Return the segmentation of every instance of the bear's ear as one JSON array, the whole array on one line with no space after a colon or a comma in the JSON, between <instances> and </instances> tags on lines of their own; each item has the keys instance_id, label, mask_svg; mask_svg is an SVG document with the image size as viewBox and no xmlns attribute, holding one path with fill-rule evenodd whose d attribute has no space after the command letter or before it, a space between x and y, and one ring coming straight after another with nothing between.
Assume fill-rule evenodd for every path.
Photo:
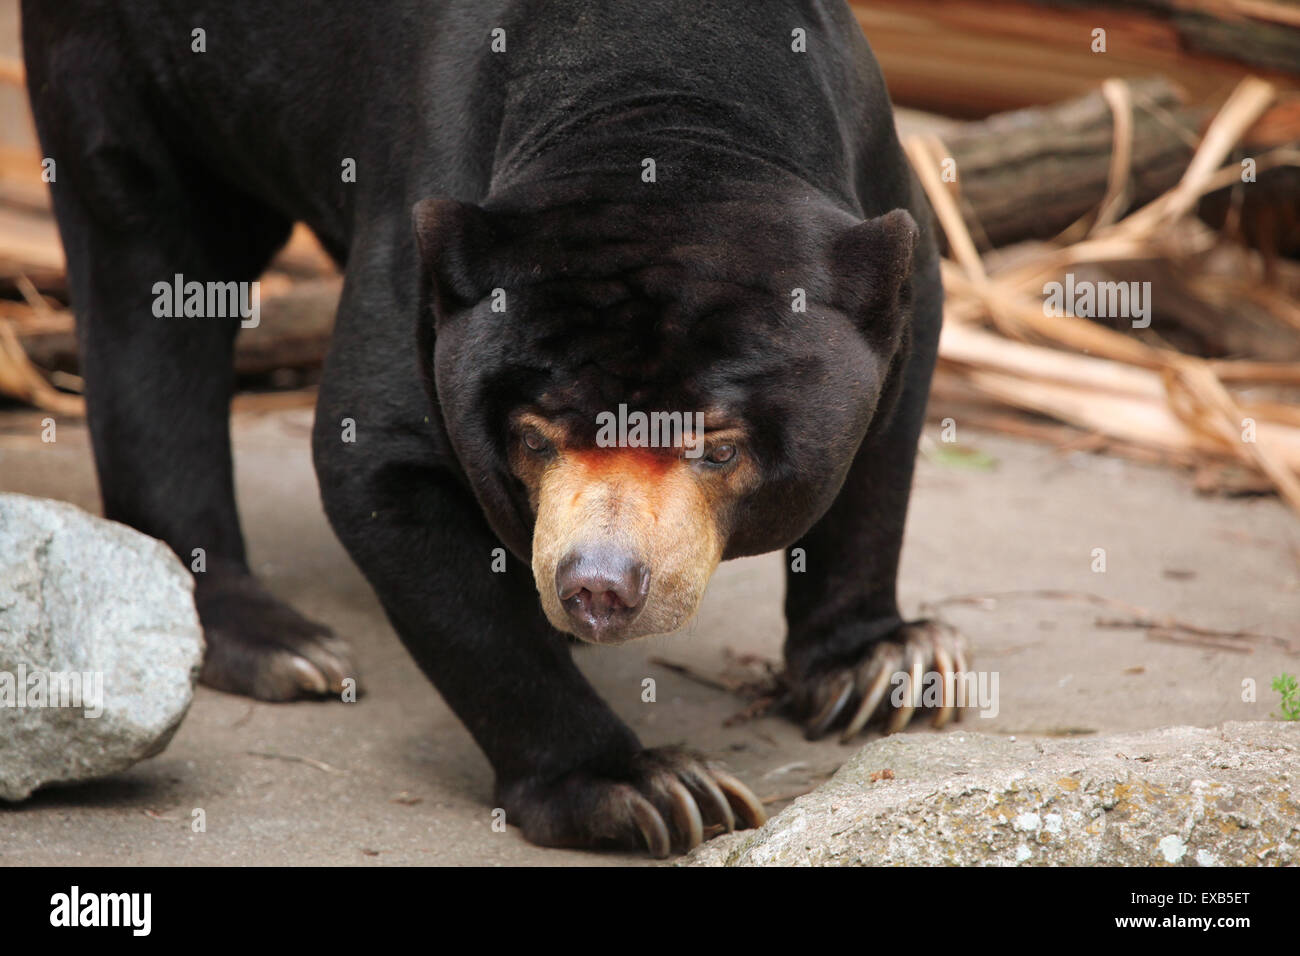
<instances>
[{"instance_id":1,"label":"bear's ear","mask_svg":"<svg viewBox=\"0 0 1300 956\"><path fill-rule=\"evenodd\" d=\"M492 229L488 213L476 205L448 199L425 199L416 203L413 209L413 223L420 256L421 290L424 300L434 311L436 324L440 325L451 313L477 303L488 291L486 267L492 248Z\"/></svg>"},{"instance_id":2,"label":"bear's ear","mask_svg":"<svg viewBox=\"0 0 1300 956\"><path fill-rule=\"evenodd\" d=\"M900 208L846 230L834 241L831 252L831 268L834 278L838 305L857 320L860 328L871 336L880 332L891 335L895 330L904 289L910 278L913 255L919 236L919 228L909 212Z\"/></svg>"}]
</instances>

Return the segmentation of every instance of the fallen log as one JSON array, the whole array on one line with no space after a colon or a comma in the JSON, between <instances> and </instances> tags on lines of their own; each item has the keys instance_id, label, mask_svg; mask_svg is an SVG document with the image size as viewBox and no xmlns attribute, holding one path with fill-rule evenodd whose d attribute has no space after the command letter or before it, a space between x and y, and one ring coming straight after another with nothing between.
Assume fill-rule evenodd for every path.
<instances>
[{"instance_id":1,"label":"fallen log","mask_svg":"<svg viewBox=\"0 0 1300 956\"><path fill-rule=\"evenodd\" d=\"M333 327L343 279L335 277L294 283L285 293L264 300L261 309L261 321L258 326L241 330L236 339L236 373L242 375L262 374L285 368L317 368L322 364Z\"/></svg>"},{"instance_id":2,"label":"fallen log","mask_svg":"<svg viewBox=\"0 0 1300 956\"><path fill-rule=\"evenodd\" d=\"M342 282L338 276L292 283L284 292L266 297L261 303L259 324L255 327L242 329L236 339L235 370L238 375L259 375L282 369L308 369L320 367L327 349ZM48 371L77 372L78 362L74 317L70 309L41 310L24 303L0 300L0 321L11 326L16 340L33 364Z\"/></svg>"},{"instance_id":3,"label":"fallen log","mask_svg":"<svg viewBox=\"0 0 1300 956\"><path fill-rule=\"evenodd\" d=\"M1027 239L1051 239L1085 218L1090 221L1100 214L1114 176L1120 176L1109 214L1112 220L1166 192L1176 184L1191 157L1208 114L1205 109L1186 104L1183 92L1163 77L1125 81L1119 106L1125 113L1122 147L1116 140L1115 107L1102 90L1049 107L1033 107L962 123L902 109L896 120L902 138L921 132L936 135L952 165L942 172L959 202L967 227L984 250ZM1226 187L1204 198L1199 215L1216 228L1224 227L1230 212L1247 243L1270 254L1300 252L1300 173L1291 168L1259 170L1256 181L1239 194ZM1242 156L1262 154L1266 149L1300 142L1300 96L1282 99L1245 135Z\"/></svg>"},{"instance_id":4,"label":"fallen log","mask_svg":"<svg viewBox=\"0 0 1300 956\"><path fill-rule=\"evenodd\" d=\"M1050 238L1100 206L1107 193L1115 144L1115 111L1100 91L1050 107L1024 109L950 127L939 136L952 164L947 170L965 217L974 235L994 247L1025 238ZM1180 92L1166 79L1157 77L1128 82L1131 119L1123 201L1120 213L1158 197L1177 183L1194 151L1202 111L1187 107ZM918 123L903 119L903 134Z\"/></svg>"},{"instance_id":5,"label":"fallen log","mask_svg":"<svg viewBox=\"0 0 1300 956\"><path fill-rule=\"evenodd\" d=\"M36 197L46 193L42 184L27 194L31 203L0 202L0 283L10 284L23 275L43 292L66 296L66 262L56 223L46 207L34 204ZM319 277L336 273L336 266L306 226L298 223L270 267L295 277ZM5 178L5 167L0 162L0 201L12 181Z\"/></svg>"}]
</instances>

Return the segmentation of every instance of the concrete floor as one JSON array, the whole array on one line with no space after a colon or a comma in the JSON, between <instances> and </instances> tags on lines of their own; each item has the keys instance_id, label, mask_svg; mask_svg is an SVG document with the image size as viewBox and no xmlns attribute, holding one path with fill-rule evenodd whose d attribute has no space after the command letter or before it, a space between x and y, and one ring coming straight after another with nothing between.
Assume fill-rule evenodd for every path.
<instances>
[{"instance_id":1,"label":"concrete floor","mask_svg":"<svg viewBox=\"0 0 1300 956\"><path fill-rule=\"evenodd\" d=\"M273 590L354 642L369 694L357 703L261 704L200 688L189 716L166 752L109 780L39 793L26 804L0 810L0 864L620 864L648 862L638 856L541 850L525 843L516 830L492 832L490 770L468 735L415 668L323 517L308 456L309 409L236 416L235 439L241 506L254 565ZM965 442L997 460L993 470L958 469L922 458L900 582L904 607L961 594L1049 589L1093 593L1215 629L1253 629L1300 642L1300 523L1274 499L1223 500L1198 497L1182 474L1102 457L1063 455L1039 445L967 432ZM1300 671L1297 653L1261 643L1250 654L1155 641L1136 630L1098 627L1098 617L1126 617L1124 611L1041 597L946 607L943 615L969 635L978 667L1000 673L1000 712L993 718L967 717L970 729L1020 735L1112 731L1268 717L1278 699L1267 685L1281 670ZM723 727L744 702L648 662L655 654L719 672L725 648L778 658L782 636L780 558L768 556L728 564L717 573L698 619L683 633L580 656L583 668L614 707L650 745L682 741L727 761L763 798L793 794L825 778L851 752L834 742L806 743L794 726L775 716ZM62 422L55 445L39 442L39 414L0 414L0 489L61 498L97 511L94 475L84 427ZM658 703L641 703L641 679L656 678ZM1092 551L1106 549L1107 572L1092 572ZM207 832L191 832L193 809L205 810ZM1242 681L1258 684L1258 702L1242 701Z\"/></svg>"}]
</instances>

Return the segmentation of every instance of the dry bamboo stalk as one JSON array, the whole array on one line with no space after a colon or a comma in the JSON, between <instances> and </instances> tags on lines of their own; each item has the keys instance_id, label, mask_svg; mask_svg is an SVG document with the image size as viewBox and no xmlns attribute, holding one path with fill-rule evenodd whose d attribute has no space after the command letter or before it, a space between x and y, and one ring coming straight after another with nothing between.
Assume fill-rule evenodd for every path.
<instances>
[{"instance_id":1,"label":"dry bamboo stalk","mask_svg":"<svg viewBox=\"0 0 1300 956\"><path fill-rule=\"evenodd\" d=\"M0 275L11 278L22 272L36 281L36 277L55 276L62 279L66 266L62 248L53 220L46 215L33 214L0 207Z\"/></svg>"},{"instance_id":2,"label":"dry bamboo stalk","mask_svg":"<svg viewBox=\"0 0 1300 956\"><path fill-rule=\"evenodd\" d=\"M8 394L37 407L60 414L79 416L84 415L84 402L80 397L60 392L48 383L39 370L35 368L27 357L8 320L0 319L0 393Z\"/></svg>"},{"instance_id":3,"label":"dry bamboo stalk","mask_svg":"<svg viewBox=\"0 0 1300 956\"><path fill-rule=\"evenodd\" d=\"M939 157L947 154L936 136L922 133L909 138L902 144L922 184L947 235L951 250L958 264L962 266L970 282L977 283L986 275L983 264L955 200L939 176Z\"/></svg>"},{"instance_id":4,"label":"dry bamboo stalk","mask_svg":"<svg viewBox=\"0 0 1300 956\"><path fill-rule=\"evenodd\" d=\"M1090 232L1111 225L1127 203L1129 174L1132 157L1134 118L1132 99L1128 84L1120 80L1109 78L1102 85L1102 93L1111 109L1114 119L1114 142L1108 174L1107 191L1101 203L1097 218Z\"/></svg>"},{"instance_id":5,"label":"dry bamboo stalk","mask_svg":"<svg viewBox=\"0 0 1300 956\"><path fill-rule=\"evenodd\" d=\"M1083 390L1090 394L1109 395L1164 406L1168 403L1168 391L1158 373L1113 362L1042 347L1007 341L987 332L957 324L945 326L941 338L941 363L959 374L974 371L1003 374L1027 381L1038 381ZM1294 436L1285 431L1277 434L1284 443L1300 445L1300 408L1278 403L1261 402L1239 406L1243 416L1272 425L1282 425L1295 430ZM1206 436L1220 444L1227 440L1222 432L1209 431ZM1241 425L1239 421L1233 435L1235 441Z\"/></svg>"},{"instance_id":6,"label":"dry bamboo stalk","mask_svg":"<svg viewBox=\"0 0 1300 956\"><path fill-rule=\"evenodd\" d=\"M1085 353L1097 354L1130 364L1156 369L1165 363L1158 350L1086 319L1067 314L1061 315L1046 314L1041 302L1031 300L1017 289L1008 287L997 279L987 280L982 287L971 283L952 270L945 268L943 274L945 287L957 295L975 299L989 311L995 323L1003 333L1019 332L1016 338L1026 339L1031 331L1047 340L1067 345ZM1009 317L1015 318L1012 322L1001 321Z\"/></svg>"},{"instance_id":7,"label":"dry bamboo stalk","mask_svg":"<svg viewBox=\"0 0 1300 956\"><path fill-rule=\"evenodd\" d=\"M1114 228L1130 233L1150 232L1190 213L1201 196L1210 191L1207 184L1245 133L1264 113L1276 96L1276 90L1271 84L1254 77L1246 77L1241 81L1211 122L1181 181L1169 193L1128 217Z\"/></svg>"},{"instance_id":8,"label":"dry bamboo stalk","mask_svg":"<svg viewBox=\"0 0 1300 956\"><path fill-rule=\"evenodd\" d=\"M0 57L0 82L21 87L25 85L25 68L21 60L9 57Z\"/></svg>"},{"instance_id":9,"label":"dry bamboo stalk","mask_svg":"<svg viewBox=\"0 0 1300 956\"><path fill-rule=\"evenodd\" d=\"M1300 428L1300 407L1273 401L1243 401L1238 404L1248 416L1256 420L1264 420L1287 425L1291 427Z\"/></svg>"},{"instance_id":10,"label":"dry bamboo stalk","mask_svg":"<svg viewBox=\"0 0 1300 956\"><path fill-rule=\"evenodd\" d=\"M986 331L958 323L946 323L939 342L943 361L978 369L995 370L1025 378L1040 379L1126 395L1156 402L1164 401L1165 391L1158 375L1146 369L1121 363L1008 340Z\"/></svg>"},{"instance_id":11,"label":"dry bamboo stalk","mask_svg":"<svg viewBox=\"0 0 1300 956\"><path fill-rule=\"evenodd\" d=\"M961 376L982 392L1016 408L1049 415L1077 426L1123 440L1179 453L1191 452L1199 457L1237 458L1224 442L1189 427L1166 406L1119 394L1100 393L1088 388L1023 379L1014 375L985 371L965 371ZM1256 444L1267 442L1282 465L1292 470L1300 470L1300 428L1261 422L1257 426L1259 440Z\"/></svg>"},{"instance_id":12,"label":"dry bamboo stalk","mask_svg":"<svg viewBox=\"0 0 1300 956\"><path fill-rule=\"evenodd\" d=\"M1161 404L1167 403L1168 394L1160 375L1152 371L1115 362L1007 340L986 331L959 323L947 323L941 334L941 363L960 372L965 369L999 372L1019 377L1090 389L1099 393L1110 393ZM1238 404L1244 415L1253 419L1300 428L1300 407L1277 402L1257 401ZM1300 365L1291 368L1300 376Z\"/></svg>"},{"instance_id":13,"label":"dry bamboo stalk","mask_svg":"<svg viewBox=\"0 0 1300 956\"><path fill-rule=\"evenodd\" d=\"M967 379L982 390L1018 407L1027 407L1111 435L1210 454L1231 454L1261 470L1293 508L1300 510L1300 432L1272 422L1259 422L1254 441L1240 440L1245 413L1217 376L1221 366L1167 349L1155 348L1095 323L1069 315L1049 315L1035 296L1046 270L1069 262L1151 255L1178 224L1185 223L1199 198L1237 170L1220 168L1234 147L1274 100L1274 88L1259 79L1244 79L1210 124L1185 173L1171 191L1118 222L1095 229L1095 236L992 277L987 273L952 196L939 180L934 136L923 134L908 139L907 150L948 238L956 262L943 262L943 278L950 297L949 319L968 322L985 314L1002 333L1020 341L1037 338L1147 370L1146 375L1158 372L1163 383L1164 403L1153 403L1152 383L1122 373L1105 377L1108 390L1098 388L1095 366L1076 364L1013 348L1005 359L997 359L989 342L950 326L940 344L941 360L1015 368L1020 378L1002 373L967 369ZM1035 381L1052 370L1067 383L1088 379L1090 400L1077 386ZM1191 231L1203 247L1212 237L1203 229ZM1114 417L1122 410L1130 416L1117 424Z\"/></svg>"},{"instance_id":14,"label":"dry bamboo stalk","mask_svg":"<svg viewBox=\"0 0 1300 956\"><path fill-rule=\"evenodd\" d=\"M1210 360L1207 364L1221 381L1246 385L1275 384L1300 387L1300 363L1260 362L1248 360Z\"/></svg>"},{"instance_id":15,"label":"dry bamboo stalk","mask_svg":"<svg viewBox=\"0 0 1300 956\"><path fill-rule=\"evenodd\" d=\"M1300 514L1300 480L1294 472L1300 470L1300 459L1292 458L1276 436L1257 434L1255 441L1242 441L1242 429L1246 416L1212 371L1202 360L1187 358L1177 364L1174 371L1180 386L1206 406L1212 414L1217 412L1218 420L1198 414L1189 415L1186 421L1207 424L1222 434L1225 444L1237 451L1240 456L1252 461L1274 482L1281 496ZM1172 402L1176 413L1180 406Z\"/></svg>"}]
</instances>

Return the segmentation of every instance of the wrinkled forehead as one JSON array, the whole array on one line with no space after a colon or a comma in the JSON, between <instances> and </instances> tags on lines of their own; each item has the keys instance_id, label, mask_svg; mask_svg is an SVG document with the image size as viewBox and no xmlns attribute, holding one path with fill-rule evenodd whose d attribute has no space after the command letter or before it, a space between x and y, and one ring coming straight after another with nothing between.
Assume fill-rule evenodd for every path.
<instances>
[{"instance_id":1,"label":"wrinkled forehead","mask_svg":"<svg viewBox=\"0 0 1300 956\"><path fill-rule=\"evenodd\" d=\"M820 268L829 237L846 224L835 216L788 200L778 203L742 196L676 198L667 190L631 201L579 199L516 213L507 210L492 213L500 227L498 253L530 278L542 280L587 280L593 284L588 293L598 299L619 294L619 284L636 286L640 294L659 300L680 299L684 292L709 293L712 282L773 293L789 287L790 282Z\"/></svg>"},{"instance_id":2,"label":"wrinkled forehead","mask_svg":"<svg viewBox=\"0 0 1300 956\"><path fill-rule=\"evenodd\" d=\"M687 208L679 205L580 204L522 216L517 224L505 213L500 224L500 298L480 301L462 354L462 370L484 382L484 391L515 405L530 403L543 415L571 417L575 428L592 430L596 414L625 404L641 410L709 414L714 418L762 424L767 433L782 430L812 434L853 428L855 394L860 394L871 359L853 328L829 307L823 242L809 236L806 216L799 228L751 202L728 201Z\"/></svg>"},{"instance_id":3,"label":"wrinkled forehead","mask_svg":"<svg viewBox=\"0 0 1300 956\"><path fill-rule=\"evenodd\" d=\"M794 397L827 376L825 356L797 348L783 330L746 323L742 315L701 318L669 309L643 318L628 313L639 312L640 306L630 306L627 312L615 309L577 322L572 312L560 310L556 331L545 334L537 345L516 341L518 365L503 365L498 380L523 384L531 378L533 386L523 398L542 416L566 420L576 439L589 436L599 417L624 410L631 412L688 416L687 420L712 432L766 418L770 425L793 420L789 410L778 412L783 403L795 405ZM529 319L534 330L548 319Z\"/></svg>"},{"instance_id":4,"label":"wrinkled forehead","mask_svg":"<svg viewBox=\"0 0 1300 956\"><path fill-rule=\"evenodd\" d=\"M553 408L624 401L667 410L701 410L701 405L734 405L757 385L792 373L807 374L820 364L818 337L799 316L791 313L788 302L766 290L699 276L692 263L659 258L618 269L603 269L588 275L530 275L521 283L503 288L504 307L497 312L489 299L476 308L473 348L465 349L479 372L504 382L527 382L538 399Z\"/></svg>"},{"instance_id":5,"label":"wrinkled forehead","mask_svg":"<svg viewBox=\"0 0 1300 956\"><path fill-rule=\"evenodd\" d=\"M683 414L709 431L742 427L752 438L764 438L775 450L792 453L815 438L854 429L867 370L851 358L865 346L849 329L812 328L779 316L779 304L740 301L735 297L706 312L690 311L679 302L657 303L634 295L597 306L569 293L522 303L523 318L515 328L504 322L498 337L502 345L501 362L491 371L481 357L472 364L485 393L502 398L497 411L508 413L522 406L564 425L572 442L590 445L603 416L628 412Z\"/></svg>"}]
</instances>

